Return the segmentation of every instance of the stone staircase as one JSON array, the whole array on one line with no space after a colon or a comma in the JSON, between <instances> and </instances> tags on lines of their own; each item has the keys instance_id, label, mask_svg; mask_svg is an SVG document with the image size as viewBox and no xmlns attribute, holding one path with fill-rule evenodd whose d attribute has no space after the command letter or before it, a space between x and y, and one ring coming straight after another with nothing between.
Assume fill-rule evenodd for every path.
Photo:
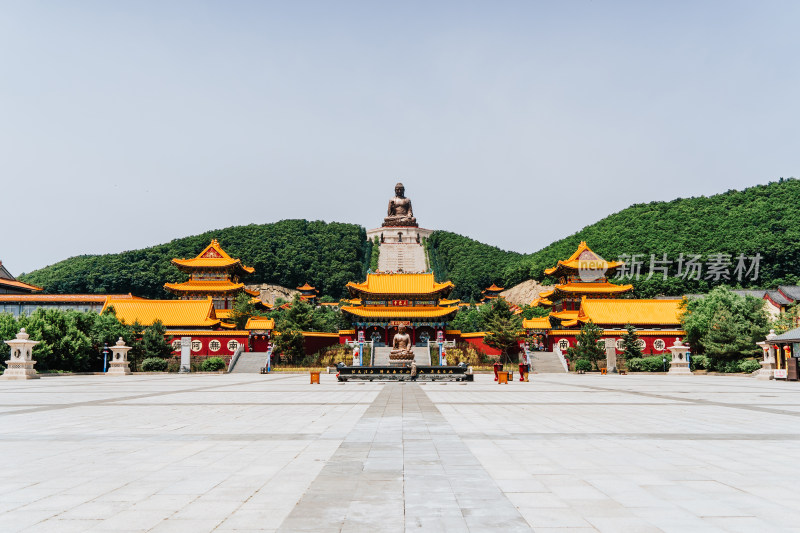
<instances>
[{"instance_id":1,"label":"stone staircase","mask_svg":"<svg viewBox=\"0 0 800 533\"><path fill-rule=\"evenodd\" d=\"M391 347L374 347L372 366L390 366L391 362L389 356L392 349ZM429 347L414 347L413 349L416 365L429 366L431 363Z\"/></svg>"},{"instance_id":2,"label":"stone staircase","mask_svg":"<svg viewBox=\"0 0 800 533\"><path fill-rule=\"evenodd\" d=\"M385 243L380 246L380 251L378 265L378 270L385 272L397 272L401 271L406 273L425 272L427 269L425 251L422 245L414 243Z\"/></svg>"},{"instance_id":3,"label":"stone staircase","mask_svg":"<svg viewBox=\"0 0 800 533\"><path fill-rule=\"evenodd\" d=\"M242 352L239 356L233 368L229 369L229 373L260 373L261 369L266 365L267 352Z\"/></svg>"},{"instance_id":4,"label":"stone staircase","mask_svg":"<svg viewBox=\"0 0 800 533\"><path fill-rule=\"evenodd\" d=\"M558 355L554 352L530 351L528 353L528 357L531 364L532 372L539 374L550 373L565 373L565 370Z\"/></svg>"}]
</instances>

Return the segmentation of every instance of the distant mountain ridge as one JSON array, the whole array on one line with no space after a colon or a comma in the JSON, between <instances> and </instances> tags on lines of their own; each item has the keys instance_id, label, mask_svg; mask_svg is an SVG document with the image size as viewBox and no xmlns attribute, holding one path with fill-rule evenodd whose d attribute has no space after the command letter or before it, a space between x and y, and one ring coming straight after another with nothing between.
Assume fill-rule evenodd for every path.
<instances>
[{"instance_id":1,"label":"distant mountain ridge","mask_svg":"<svg viewBox=\"0 0 800 533\"><path fill-rule=\"evenodd\" d=\"M800 283L800 181L792 178L716 195L632 205L530 255L508 251L450 232L436 231L424 243L437 280L449 279L455 283L454 298L480 300L482 290L493 283L509 288L531 278L547 283L543 270L570 256L584 239L596 253L613 260L624 254L639 254L644 263L642 273L646 276L651 254L673 260L669 277L663 281L660 274L650 279L631 280L639 297L704 292L721 283L763 288ZM148 248L115 254L74 257L20 277L22 281L43 287L49 293L128 293L157 298L168 298L162 283L186 279L169 261L174 257L193 257L215 237L229 254L256 268L256 273L242 280L247 284L274 283L291 289L308 281L324 295L343 297L347 281L362 280L369 264L372 243L366 240L366 229L352 224L285 220L271 224L230 227L180 239ZM679 254L700 254L705 261L710 254L721 253L730 255L761 256L758 279L689 280L676 277Z\"/></svg>"}]
</instances>

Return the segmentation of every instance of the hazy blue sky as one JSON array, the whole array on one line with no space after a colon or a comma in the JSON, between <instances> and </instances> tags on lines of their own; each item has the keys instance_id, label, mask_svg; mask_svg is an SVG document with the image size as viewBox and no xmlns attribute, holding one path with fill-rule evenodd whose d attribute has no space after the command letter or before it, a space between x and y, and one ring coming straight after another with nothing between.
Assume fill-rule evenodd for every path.
<instances>
[{"instance_id":1,"label":"hazy blue sky","mask_svg":"<svg viewBox=\"0 0 800 533\"><path fill-rule=\"evenodd\" d=\"M0 259L16 275L76 254L115 252L152 245L215 228L296 218L358 223L368 228L379 226L396 181L403 180L421 226L450 230L508 249L530 253L632 203L716 193L798 175L800 90L798 31L800 2L485 1L319 2L37 1L0 2L0 195L3 217Z\"/></svg>"}]
</instances>

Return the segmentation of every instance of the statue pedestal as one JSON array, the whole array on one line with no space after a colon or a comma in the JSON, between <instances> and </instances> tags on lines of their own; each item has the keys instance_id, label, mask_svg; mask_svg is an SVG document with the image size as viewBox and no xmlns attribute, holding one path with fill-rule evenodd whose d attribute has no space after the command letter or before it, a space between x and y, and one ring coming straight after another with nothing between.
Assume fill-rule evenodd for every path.
<instances>
[{"instance_id":1,"label":"statue pedestal","mask_svg":"<svg viewBox=\"0 0 800 533\"><path fill-rule=\"evenodd\" d=\"M379 242L394 244L398 244L402 243L409 244L416 244L419 239L420 244L423 239L428 238L433 232L433 230L412 226L381 226L383 227L372 229L367 231L367 238L372 241L378 236Z\"/></svg>"},{"instance_id":2,"label":"statue pedestal","mask_svg":"<svg viewBox=\"0 0 800 533\"><path fill-rule=\"evenodd\" d=\"M34 369L35 362L32 356L32 348L40 342L30 340L25 328L22 328L15 338L4 342L11 347L11 354L10 359L6 361L6 369L0 379L9 380L17 380L38 379L40 377Z\"/></svg>"}]
</instances>

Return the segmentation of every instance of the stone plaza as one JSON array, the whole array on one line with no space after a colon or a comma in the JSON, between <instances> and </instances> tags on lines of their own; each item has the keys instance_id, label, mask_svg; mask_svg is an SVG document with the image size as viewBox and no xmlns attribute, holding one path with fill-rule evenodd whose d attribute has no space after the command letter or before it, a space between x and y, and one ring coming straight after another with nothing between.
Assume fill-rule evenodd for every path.
<instances>
[{"instance_id":1,"label":"stone plaza","mask_svg":"<svg viewBox=\"0 0 800 533\"><path fill-rule=\"evenodd\" d=\"M496 385L491 375L478 374L474 383L337 382L333 375L323 375L321 385L310 385L308 375L292 374L137 374L130 376L68 376L2 383L0 450L4 459L0 475L0 532L50 532L101 531L113 532L354 531L493 531L590 532L800 531L800 503L794 491L800 477L800 406L796 403L797 384L740 377L645 375L535 375L530 382Z\"/></svg>"}]
</instances>

